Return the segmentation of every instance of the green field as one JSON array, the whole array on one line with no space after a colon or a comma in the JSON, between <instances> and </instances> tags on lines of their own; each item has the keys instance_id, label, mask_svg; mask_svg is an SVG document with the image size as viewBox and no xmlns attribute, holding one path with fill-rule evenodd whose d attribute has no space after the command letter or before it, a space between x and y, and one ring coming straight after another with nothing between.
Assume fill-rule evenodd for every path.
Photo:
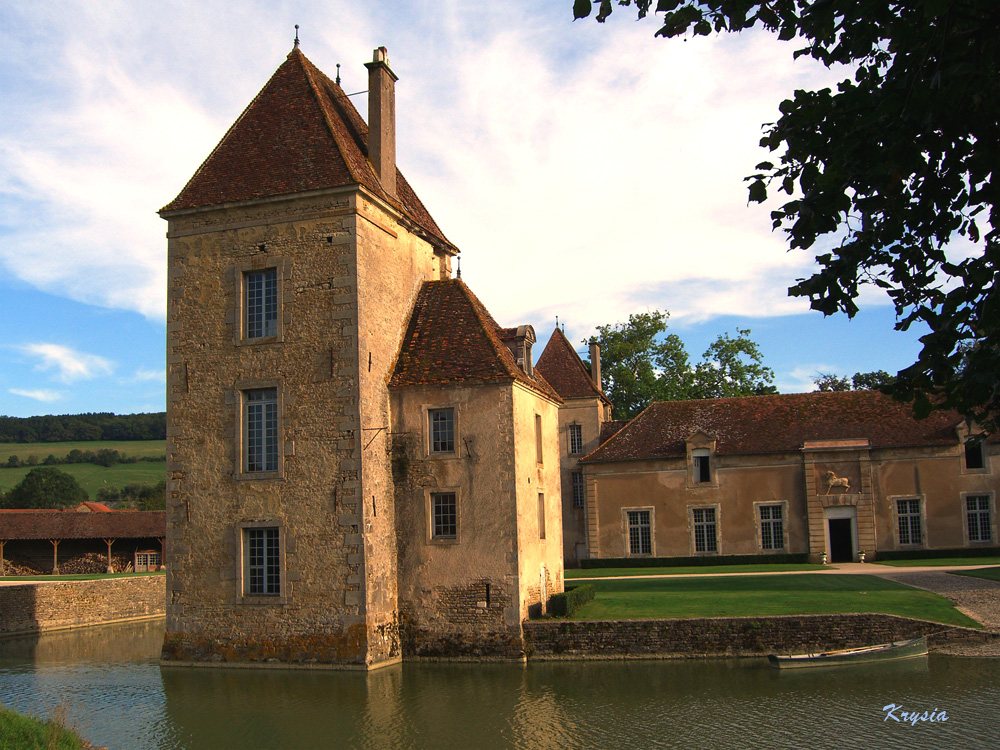
<instances>
[{"instance_id":1,"label":"green field","mask_svg":"<svg viewBox=\"0 0 1000 750\"><path fill-rule=\"evenodd\" d=\"M102 448L113 449L126 456L164 456L166 448L164 440L148 441L104 441L20 444L0 442L0 491L6 491L18 484L33 467L6 468L2 466L10 455L16 455L23 461L30 455L37 455L40 462L51 453L60 459L74 449L95 452ZM95 499L97 491L104 486L114 486L121 489L126 485L135 483L153 485L166 477L165 461L125 464L116 464L110 467L104 467L93 464L58 464L53 467L72 475L87 492L91 499Z\"/></svg>"},{"instance_id":2,"label":"green field","mask_svg":"<svg viewBox=\"0 0 1000 750\"><path fill-rule=\"evenodd\" d=\"M793 575L774 576L674 578L603 580L589 582L596 590L595 598L576 612L572 620L595 620L767 616L807 614L882 613L968 627L980 627L978 623L961 613L944 597L873 576L861 575Z\"/></svg>"},{"instance_id":3,"label":"green field","mask_svg":"<svg viewBox=\"0 0 1000 750\"><path fill-rule=\"evenodd\" d=\"M709 575L727 573L767 573L793 571L804 572L835 569L835 566L803 563L804 564L763 564L686 566L662 567L566 569L565 580L616 577L671 576L680 575Z\"/></svg>"},{"instance_id":4,"label":"green field","mask_svg":"<svg viewBox=\"0 0 1000 750\"><path fill-rule=\"evenodd\" d=\"M0 443L0 464L5 464L11 455L17 455L23 462L30 454L38 457L39 462L43 461L50 453L59 458L63 458L66 454L75 449L95 452L104 448L117 450L121 455L142 457L147 456L153 457L166 455L166 440L150 440L146 441L88 441L33 443Z\"/></svg>"}]
</instances>

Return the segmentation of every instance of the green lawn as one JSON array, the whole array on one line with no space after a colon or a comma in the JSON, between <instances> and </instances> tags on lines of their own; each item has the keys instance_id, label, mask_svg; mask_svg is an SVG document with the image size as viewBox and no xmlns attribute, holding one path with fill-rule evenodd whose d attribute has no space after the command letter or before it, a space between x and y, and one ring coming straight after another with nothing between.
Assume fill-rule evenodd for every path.
<instances>
[{"instance_id":1,"label":"green lawn","mask_svg":"<svg viewBox=\"0 0 1000 750\"><path fill-rule=\"evenodd\" d=\"M896 567L917 567L956 566L1000 565L1000 557L995 556L983 557L968 557L936 558L878 561L874 564Z\"/></svg>"},{"instance_id":2,"label":"green lawn","mask_svg":"<svg viewBox=\"0 0 1000 750\"><path fill-rule=\"evenodd\" d=\"M721 617L856 613L884 613L967 627L979 627L978 623L959 612L944 597L876 577L864 575L803 575L599 580L591 583L596 589L595 599L578 610L572 619L593 620Z\"/></svg>"},{"instance_id":3,"label":"green lawn","mask_svg":"<svg viewBox=\"0 0 1000 750\"><path fill-rule=\"evenodd\" d=\"M600 578L621 576L636 577L646 576L737 573L767 573L791 571L805 572L832 569L836 566L824 566L820 564L747 564L743 565L712 565L661 567L568 569L564 571L566 580L585 578Z\"/></svg>"},{"instance_id":4,"label":"green lawn","mask_svg":"<svg viewBox=\"0 0 1000 750\"><path fill-rule=\"evenodd\" d=\"M97 491L106 484L122 489L127 484L136 483L153 485L166 477L166 462L140 462L132 464L116 464L110 467L103 467L93 464L61 464L53 467L72 475L87 492L91 500L95 500ZM0 491L6 491L18 484L33 467L21 467L16 469L0 468Z\"/></svg>"},{"instance_id":5,"label":"green lawn","mask_svg":"<svg viewBox=\"0 0 1000 750\"><path fill-rule=\"evenodd\" d=\"M146 441L89 441L30 443L0 443L0 464L5 464L11 455L17 455L23 462L30 454L38 457L39 462L43 461L50 453L60 459L72 450L91 451L95 452L103 448L113 449L124 455L141 457L146 456L164 456L166 452L165 440L150 440Z\"/></svg>"},{"instance_id":6,"label":"green lawn","mask_svg":"<svg viewBox=\"0 0 1000 750\"><path fill-rule=\"evenodd\" d=\"M983 569L964 571L952 571L953 574L986 579L1000 581L1000 567L992 567Z\"/></svg>"}]
</instances>

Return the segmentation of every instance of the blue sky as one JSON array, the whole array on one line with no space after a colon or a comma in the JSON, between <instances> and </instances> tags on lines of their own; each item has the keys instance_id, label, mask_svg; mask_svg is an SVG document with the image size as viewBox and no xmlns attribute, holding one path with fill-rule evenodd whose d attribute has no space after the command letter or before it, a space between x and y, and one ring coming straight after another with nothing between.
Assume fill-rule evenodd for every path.
<instances>
[{"instance_id":1,"label":"blue sky","mask_svg":"<svg viewBox=\"0 0 1000 750\"><path fill-rule=\"evenodd\" d=\"M579 342L601 324L625 320L631 312L663 308L695 359L720 332L750 327L782 391L807 390L818 372L894 371L912 362L919 348L915 333L895 333L888 299L866 290L858 318L824 318L786 295L787 287L812 271L812 255L788 252L780 235L770 230L769 206L748 206L742 178L767 156L757 147L761 124L776 119L778 103L796 88L829 85L842 77L807 60L791 61L792 47L763 34L669 42L654 38L656 24L621 8L607 25L571 21L572 0L510 0L495 5L476 2L225 2L179 0L150 6L137 2L41 2L0 4L0 286L0 414L160 411L164 408L165 223L154 212L172 199L290 50L297 22L305 55L332 77L339 62L346 91L364 90L371 49L386 45L397 76L397 161L447 236L461 248L463 277L502 324L532 323L543 341L559 316L571 341ZM354 102L366 115L363 95Z\"/></svg>"}]
</instances>

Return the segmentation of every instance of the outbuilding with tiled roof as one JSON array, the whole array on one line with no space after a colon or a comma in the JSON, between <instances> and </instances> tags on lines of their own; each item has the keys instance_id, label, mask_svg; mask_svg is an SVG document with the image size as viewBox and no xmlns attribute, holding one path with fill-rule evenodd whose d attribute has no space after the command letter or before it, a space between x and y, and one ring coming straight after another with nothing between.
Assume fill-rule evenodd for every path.
<instances>
[{"instance_id":1,"label":"outbuilding with tiled roof","mask_svg":"<svg viewBox=\"0 0 1000 750\"><path fill-rule=\"evenodd\" d=\"M848 561L936 550L991 549L997 545L996 497L1000 484L1000 458L995 441L953 412L940 411L916 420L909 405L874 391L848 392L791 394L653 403L580 461L587 482L588 556L601 558L734 556L740 558Z\"/></svg>"}]
</instances>

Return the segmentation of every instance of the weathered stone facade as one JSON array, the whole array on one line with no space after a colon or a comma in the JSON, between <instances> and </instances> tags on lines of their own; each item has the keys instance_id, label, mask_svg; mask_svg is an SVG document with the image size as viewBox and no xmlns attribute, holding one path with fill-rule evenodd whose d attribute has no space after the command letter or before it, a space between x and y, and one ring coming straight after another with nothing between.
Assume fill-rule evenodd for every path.
<instances>
[{"instance_id":1,"label":"weathered stone facade","mask_svg":"<svg viewBox=\"0 0 1000 750\"><path fill-rule=\"evenodd\" d=\"M0 636L35 633L113 623L160 618L164 615L165 578L162 574L97 580L57 581L38 583L9 584L0 587Z\"/></svg>"},{"instance_id":2,"label":"weathered stone facade","mask_svg":"<svg viewBox=\"0 0 1000 750\"><path fill-rule=\"evenodd\" d=\"M498 378L476 388L390 389L416 302L428 282L449 279L455 252L394 166L393 102L371 101L368 110L381 112L379 131L370 134L345 95L295 49L174 202L160 212L168 222L168 418L167 629L164 658L186 661L279 661L374 666L398 660L404 654L521 656L521 622L532 602L525 574L537 581L543 569L552 594L562 587L555 396L505 360ZM426 543L425 491L430 486L455 487L461 495L462 540L447 547ZM461 404L462 441L452 456L426 460L426 400ZM545 487L553 532L542 542L529 527L535 487ZM382 48L370 65L372 97L391 96L394 79ZM535 468L534 416L541 413L547 425L546 466ZM531 423L531 467L523 466L517 446ZM499 329L491 319L483 331L500 358ZM368 162L367 149L378 139L380 154Z\"/></svg>"}]
</instances>

